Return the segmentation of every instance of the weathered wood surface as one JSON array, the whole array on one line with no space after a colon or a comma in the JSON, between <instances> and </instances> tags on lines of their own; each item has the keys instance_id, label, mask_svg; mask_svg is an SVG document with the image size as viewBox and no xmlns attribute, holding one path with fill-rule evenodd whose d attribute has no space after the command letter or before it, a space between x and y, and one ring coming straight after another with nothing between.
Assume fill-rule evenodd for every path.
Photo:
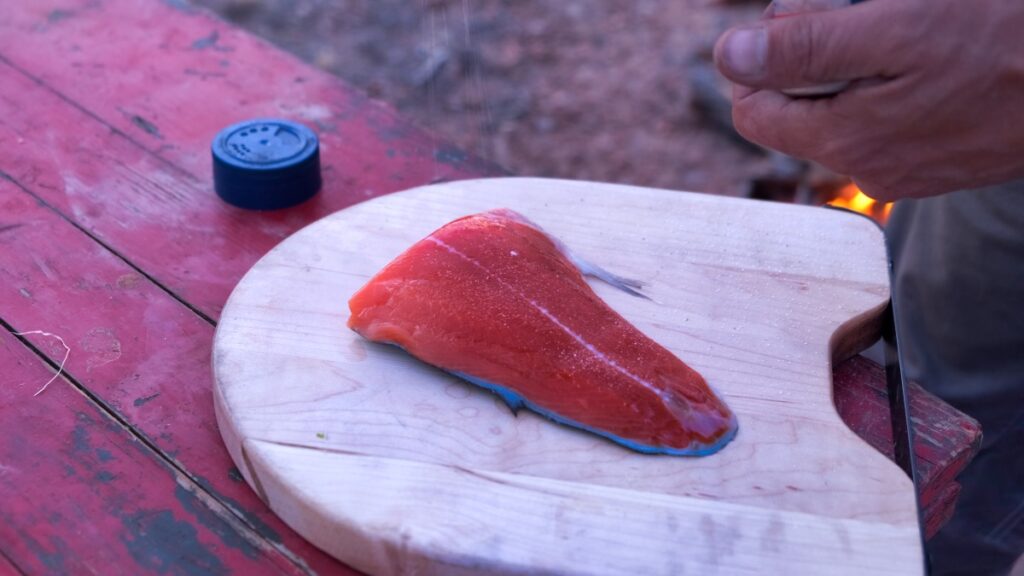
<instances>
[{"instance_id":1,"label":"weathered wood surface","mask_svg":"<svg viewBox=\"0 0 1024 576\"><path fill-rule=\"evenodd\" d=\"M0 17L0 61L15 69L4 73L6 107L20 112L7 120L14 143L5 153L5 171L24 184L34 186L45 199L205 314L215 316L237 278L264 252L302 225L360 200L434 180L453 179L496 170L397 118L390 109L353 91L333 77L301 64L293 57L200 12L184 11L154 0L109 0L101 4L85 0L4 3ZM258 215L224 205L211 193L209 144L218 129L238 120L259 116L287 116L314 126L320 136L325 185L323 194L294 210ZM111 201L111 188L126 190L116 203Z\"/></svg>"},{"instance_id":2,"label":"weathered wood surface","mask_svg":"<svg viewBox=\"0 0 1024 576\"><path fill-rule=\"evenodd\" d=\"M909 382L909 392L915 435L914 453L920 479L919 496L924 515L926 537L934 535L951 516L960 488L954 479L981 447L982 432L979 424L920 387L916 382ZM888 396L885 384L884 368L865 358L857 356L841 364L834 372L834 399L838 410L847 424L862 438L878 450L893 458L894 454Z\"/></svg>"},{"instance_id":3,"label":"weathered wood surface","mask_svg":"<svg viewBox=\"0 0 1024 576\"><path fill-rule=\"evenodd\" d=\"M111 418L67 380L57 379L44 395L32 396L54 372L34 353L10 334L0 334L0 361L4 368L0 381L0 409L4 418L4 430L0 437L0 551L0 574L16 569L27 574L130 574L147 573L224 574L233 571L249 574L300 574L304 571L277 549L265 534L259 534L179 470Z\"/></svg>"},{"instance_id":4,"label":"weathered wood surface","mask_svg":"<svg viewBox=\"0 0 1024 576\"><path fill-rule=\"evenodd\" d=\"M65 222L73 240L27 224L11 212L8 235L18 242L3 254L5 268L20 281L9 284L2 317L18 330L41 328L63 335L73 348L67 370L150 441L255 526L270 542L280 538L289 553L316 570L336 570L338 564L292 533L255 498L233 470L216 431L209 391L209 352L213 329L211 323L235 281L266 250L308 221L360 200L416 182L483 174L489 169L398 119L386 107L368 101L338 82L202 13L184 13L156 2L95 3L6 3L0 10L0 83L3 87L0 138L7 150L0 158L0 171L26 199L43 201L80 230ZM338 130L319 125L324 151L326 188L317 200L285 213L255 214L229 208L216 200L208 183L208 139L227 122L244 116L271 113L248 78L254 71L271 76L300 74L307 77L289 94L297 104L311 106L311 113L291 116L315 125L331 118ZM160 35L238 40L241 49L212 50L219 58L238 63L235 78L225 76L212 88L197 78L182 87L180 77L202 51L176 50ZM156 139L154 124L134 114L125 121L123 110L137 105L153 118L181 109L188 136L166 130ZM158 115L141 105L160 83L184 90ZM88 40L97 29L107 27L113 14L134 37L109 39L110 51ZM106 253L84 230L125 260L120 267L96 262L83 254L90 247ZM137 59L145 53L153 64L171 66L137 83ZM54 23L80 18L81 30L54 29ZM44 340L39 343L57 361L64 353ZM51 84L44 67L55 64L66 67L54 72ZM248 93L255 103L249 109L238 105ZM82 53L82 47L100 49L98 54ZM68 41L76 33L84 44Z\"/></svg>"},{"instance_id":5,"label":"weathered wood surface","mask_svg":"<svg viewBox=\"0 0 1024 576\"><path fill-rule=\"evenodd\" d=\"M341 565L286 528L241 481L217 435L210 398L209 351L214 322L230 290L246 270L273 245L307 223L360 200L432 181L495 174L500 171L460 152L330 77L198 10L179 2L148 0L45 0L0 3L0 166L2 203L15 207L0 214L0 275L0 319L13 330L42 329L62 335L72 348L66 370L71 382L83 389L82 410L91 409L95 420L78 423L95 436L126 444L144 439L157 463L138 470L172 466L196 485L205 514L227 511L266 542L295 568L337 573ZM233 120L260 115L280 115L308 123L319 131L323 144L326 188L316 200L292 210L266 214L240 212L217 202L210 187L208 143L215 132ZM54 510L102 509L114 499L111 492L51 490L70 480L41 473L19 487L25 501L45 501ZM29 512L4 500L12 538L0 538L0 560L30 573L53 558L43 553L36 561L22 558L28 538L49 533ZM97 547L131 537L114 523L104 523L105 533L83 531L56 552L60 558L94 557ZM62 429L5 405L0 425L7 438L24 439L56 434ZM25 470L49 470L62 460L59 444L48 450L11 452L0 465ZM119 487L118 494L175 510L174 484L145 493L142 480ZM939 439L934 450L949 455L945 473L952 476L973 453L969 443ZM871 424L857 433L885 441L877 406L857 400L847 405ZM48 338L26 336L52 364L63 359L64 349ZM219 554L226 571L248 571L246 560ZM16 401L44 406L54 389L34 399L25 389ZM208 536L196 517L185 514L175 519ZM176 546L176 533L150 535L164 546ZM116 421L125 425L120 436L101 432ZM156 570L138 561L124 570L137 573ZM924 412L921 426L934 426L933 415ZM875 387L879 381L856 380L856 386ZM82 563L81 571L104 569ZM136 472L135 480L155 474ZM849 364L836 367L837 378Z\"/></svg>"},{"instance_id":6,"label":"weathered wood surface","mask_svg":"<svg viewBox=\"0 0 1024 576\"><path fill-rule=\"evenodd\" d=\"M23 576L24 572L18 569L16 565L0 550L0 575L7 576Z\"/></svg>"},{"instance_id":7,"label":"weathered wood surface","mask_svg":"<svg viewBox=\"0 0 1024 576\"><path fill-rule=\"evenodd\" d=\"M0 458L1 478L13 483L3 488L4 528L11 531L0 539L0 548L32 573L107 573L103 553L123 561L117 569L128 575L161 567L129 548L137 540L186 568L209 557L220 558L220 565L207 566L212 573L241 570L302 573L306 568L293 557L305 547L313 563L319 554L265 512L231 467L215 433L208 380L211 326L57 214L9 181L0 180L0 275L0 305L4 323L16 331L44 330L60 336L71 349L63 372L94 399L74 391L60 378L40 395L33 395L50 377L40 360L9 336L6 347L23 351L16 359L4 362L3 437L10 447ZM54 338L30 333L23 337L57 365L64 357L64 347ZM229 544L193 546L185 537L218 520L226 526L216 528ZM75 438L100 437L111 446L90 461L86 452L74 449ZM252 549L237 557L222 552L247 539L266 549L248 562ZM127 518L144 504L138 523L116 521L122 509ZM185 490L192 494L191 514L180 513ZM162 525L148 526L149 513L167 517ZM291 539L296 551L277 551L279 543ZM105 454L119 451L131 455L105 460ZM96 526L85 530L77 524L91 522ZM30 370L18 367L31 357ZM330 559L322 558L321 566L334 566ZM130 422L133 429L125 430L120 421Z\"/></svg>"}]
</instances>

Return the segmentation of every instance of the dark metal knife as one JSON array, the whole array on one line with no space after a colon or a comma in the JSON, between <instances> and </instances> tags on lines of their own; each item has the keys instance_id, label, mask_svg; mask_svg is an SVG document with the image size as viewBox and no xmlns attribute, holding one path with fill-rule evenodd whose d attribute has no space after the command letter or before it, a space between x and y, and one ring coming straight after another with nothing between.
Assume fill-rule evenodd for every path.
<instances>
[{"instance_id":1,"label":"dark metal knife","mask_svg":"<svg viewBox=\"0 0 1024 576\"><path fill-rule=\"evenodd\" d=\"M896 303L893 297L894 284L894 262L886 242L889 269L890 287L890 300L883 317L882 340L884 344L886 378L894 446L894 460L913 481L918 525L924 559L924 574L930 573L929 561L925 546L925 525L919 491L919 476L913 451L915 437L907 381L902 369L903 361L900 350L900 338L896 310Z\"/></svg>"},{"instance_id":2,"label":"dark metal knife","mask_svg":"<svg viewBox=\"0 0 1024 576\"><path fill-rule=\"evenodd\" d=\"M920 484L915 458L913 457L914 433L909 396L909 389L902 369L903 363L899 344L900 340L895 303L892 296L894 287L894 262L887 240L886 247L890 287L890 300L883 314L882 339L884 346L886 379L894 446L894 461L911 478L914 488L918 525L922 551L925 550L925 526L918 488ZM844 208L826 205L825 208L847 212L867 219L876 225L884 233L884 227L875 220L864 214ZM924 573L929 574L929 562L926 551L924 557Z\"/></svg>"}]
</instances>

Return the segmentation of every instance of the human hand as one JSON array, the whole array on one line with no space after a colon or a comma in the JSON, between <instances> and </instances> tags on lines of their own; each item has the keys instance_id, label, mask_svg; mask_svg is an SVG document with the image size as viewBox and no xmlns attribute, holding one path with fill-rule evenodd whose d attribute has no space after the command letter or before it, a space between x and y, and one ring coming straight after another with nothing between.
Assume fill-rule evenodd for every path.
<instances>
[{"instance_id":1,"label":"human hand","mask_svg":"<svg viewBox=\"0 0 1024 576\"><path fill-rule=\"evenodd\" d=\"M750 141L802 158L815 161L834 171L851 176L866 194L885 201L908 197L924 197L961 189L989 185L1024 177L1024 33L1024 2L1013 0L873 0L844 8L764 20L726 32L715 47L715 59L720 71L735 83L733 113L735 128ZM825 84L851 79L852 83L842 92L826 99L795 99L780 93L782 89Z\"/></svg>"}]
</instances>

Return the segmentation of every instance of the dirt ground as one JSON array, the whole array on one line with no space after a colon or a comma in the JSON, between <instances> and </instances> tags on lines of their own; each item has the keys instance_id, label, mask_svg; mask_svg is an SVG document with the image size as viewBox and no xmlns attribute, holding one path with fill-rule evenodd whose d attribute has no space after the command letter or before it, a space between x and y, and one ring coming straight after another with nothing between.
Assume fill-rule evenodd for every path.
<instances>
[{"instance_id":1,"label":"dirt ground","mask_svg":"<svg viewBox=\"0 0 1024 576\"><path fill-rule=\"evenodd\" d=\"M752 178L770 171L771 160L696 111L697 97L691 81L695 63L705 62L716 37L732 23L757 18L763 7L759 2L722 2L711 0L346 0L193 0L379 98L388 102L429 129L441 133L468 150L491 159L518 174L600 180L733 195L745 193Z\"/></svg>"}]
</instances>

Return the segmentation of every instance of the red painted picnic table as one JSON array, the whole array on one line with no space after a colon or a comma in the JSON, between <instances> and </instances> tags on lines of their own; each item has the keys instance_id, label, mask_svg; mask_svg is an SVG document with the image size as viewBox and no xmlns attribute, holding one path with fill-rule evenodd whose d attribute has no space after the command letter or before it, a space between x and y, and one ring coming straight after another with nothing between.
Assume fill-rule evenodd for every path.
<instances>
[{"instance_id":1,"label":"red painted picnic table","mask_svg":"<svg viewBox=\"0 0 1024 576\"><path fill-rule=\"evenodd\" d=\"M430 182L499 174L500 170L449 145L338 80L179 0L35 0L0 3L0 355L3 369L0 404L0 573L241 573L346 573L351 571L303 540L273 515L243 481L221 442L212 410L210 358L212 337L222 306L237 281L260 256L297 229L325 215L368 198ZM312 125L321 136L325 186L316 198L296 208L268 213L247 212L225 205L212 194L209 146L213 134L231 122L258 116L282 116ZM959 490L954 478L976 452L980 438L976 423L918 388L912 388L912 404L919 433L915 450L922 476L920 490L929 534L947 520ZM892 446L883 373L878 365L857 356L835 366L835 402L845 420L865 440L891 456ZM61 341L70 349L62 374L42 394L34 395L55 373L67 353Z\"/></svg>"}]
</instances>

